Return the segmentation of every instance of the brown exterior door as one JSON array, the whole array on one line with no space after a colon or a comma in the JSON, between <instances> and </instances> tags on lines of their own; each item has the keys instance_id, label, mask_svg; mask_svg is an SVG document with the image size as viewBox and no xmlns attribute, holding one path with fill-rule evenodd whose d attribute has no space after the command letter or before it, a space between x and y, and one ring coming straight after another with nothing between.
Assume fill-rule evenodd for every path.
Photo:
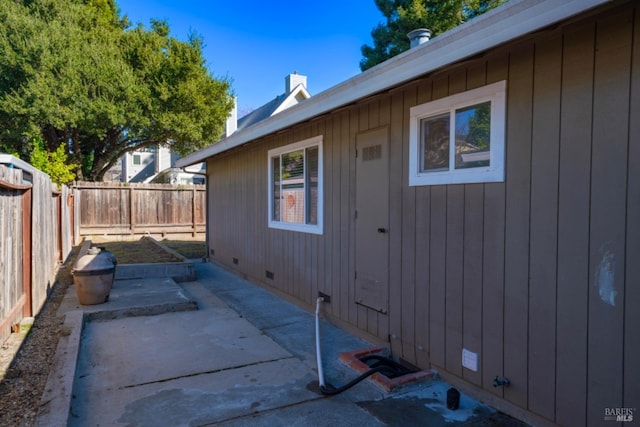
<instances>
[{"instance_id":1,"label":"brown exterior door","mask_svg":"<svg viewBox=\"0 0 640 427\"><path fill-rule=\"evenodd\" d=\"M356 243L356 273L355 277L356 299L357 303L383 313L387 313L388 307L389 224L388 163L388 129L385 127L358 134L356 138L356 231L355 235Z\"/></svg>"}]
</instances>

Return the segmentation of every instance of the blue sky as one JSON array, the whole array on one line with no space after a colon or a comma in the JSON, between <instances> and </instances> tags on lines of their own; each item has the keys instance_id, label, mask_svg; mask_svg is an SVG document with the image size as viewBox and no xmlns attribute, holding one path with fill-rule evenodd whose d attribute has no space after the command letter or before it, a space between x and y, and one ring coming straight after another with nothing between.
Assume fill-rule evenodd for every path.
<instances>
[{"instance_id":1,"label":"blue sky","mask_svg":"<svg viewBox=\"0 0 640 427\"><path fill-rule=\"evenodd\" d=\"M372 0L270 1L170 0L116 0L122 14L126 14L132 22L148 25L151 18L165 19L169 23L172 36L185 41L191 29L204 37L204 53L208 67L215 76L230 77L238 102L239 113L247 112L264 104L274 97L284 92L285 76L295 71L308 77L308 89L313 96L359 73L360 46L372 43L371 30L385 19Z\"/></svg>"}]
</instances>

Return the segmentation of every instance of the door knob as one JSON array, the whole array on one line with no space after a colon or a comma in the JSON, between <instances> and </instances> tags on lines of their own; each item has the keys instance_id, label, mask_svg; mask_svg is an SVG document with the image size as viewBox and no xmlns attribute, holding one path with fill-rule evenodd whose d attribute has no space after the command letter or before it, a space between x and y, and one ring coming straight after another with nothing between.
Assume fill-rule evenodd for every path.
<instances>
[{"instance_id":1,"label":"door knob","mask_svg":"<svg viewBox=\"0 0 640 427\"><path fill-rule=\"evenodd\" d=\"M387 232L387 229L382 227L380 228L379 228L376 230L380 233L384 233L383 234Z\"/></svg>"}]
</instances>

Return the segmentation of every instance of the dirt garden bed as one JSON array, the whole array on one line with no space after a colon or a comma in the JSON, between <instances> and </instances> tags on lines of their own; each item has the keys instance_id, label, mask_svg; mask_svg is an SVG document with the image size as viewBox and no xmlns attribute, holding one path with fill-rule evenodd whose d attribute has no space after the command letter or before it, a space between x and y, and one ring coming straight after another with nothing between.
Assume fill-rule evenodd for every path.
<instances>
[{"instance_id":1,"label":"dirt garden bed","mask_svg":"<svg viewBox=\"0 0 640 427\"><path fill-rule=\"evenodd\" d=\"M182 262L184 258L191 259L202 258L206 256L206 247L204 241L169 240L155 241L149 238L143 238L139 240L131 241L105 241L95 237L92 241L94 245L105 249L114 254L119 264L167 263L168 262Z\"/></svg>"}]
</instances>

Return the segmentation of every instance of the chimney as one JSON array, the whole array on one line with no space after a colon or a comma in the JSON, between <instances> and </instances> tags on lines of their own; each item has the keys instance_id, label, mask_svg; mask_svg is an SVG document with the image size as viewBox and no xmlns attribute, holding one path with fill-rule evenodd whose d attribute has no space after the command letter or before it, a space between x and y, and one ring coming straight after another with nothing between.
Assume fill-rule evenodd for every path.
<instances>
[{"instance_id":1,"label":"chimney","mask_svg":"<svg viewBox=\"0 0 640 427\"><path fill-rule=\"evenodd\" d=\"M306 89L307 80L307 76L299 75L296 70L294 73L286 76L285 81L285 94L291 93L298 85L302 84Z\"/></svg>"},{"instance_id":2,"label":"chimney","mask_svg":"<svg viewBox=\"0 0 640 427\"><path fill-rule=\"evenodd\" d=\"M164 169L172 167L171 156L171 151L167 147L160 145L156 146L155 159L155 173L158 173L164 170Z\"/></svg>"},{"instance_id":3,"label":"chimney","mask_svg":"<svg viewBox=\"0 0 640 427\"><path fill-rule=\"evenodd\" d=\"M410 40L410 48L413 48L422 44L430 40L431 32L429 29L421 28L420 29L416 29L408 33L407 36Z\"/></svg>"},{"instance_id":4,"label":"chimney","mask_svg":"<svg viewBox=\"0 0 640 427\"><path fill-rule=\"evenodd\" d=\"M237 97L234 97L234 104L231 112L230 113L225 125L225 137L231 136L237 129Z\"/></svg>"}]
</instances>

